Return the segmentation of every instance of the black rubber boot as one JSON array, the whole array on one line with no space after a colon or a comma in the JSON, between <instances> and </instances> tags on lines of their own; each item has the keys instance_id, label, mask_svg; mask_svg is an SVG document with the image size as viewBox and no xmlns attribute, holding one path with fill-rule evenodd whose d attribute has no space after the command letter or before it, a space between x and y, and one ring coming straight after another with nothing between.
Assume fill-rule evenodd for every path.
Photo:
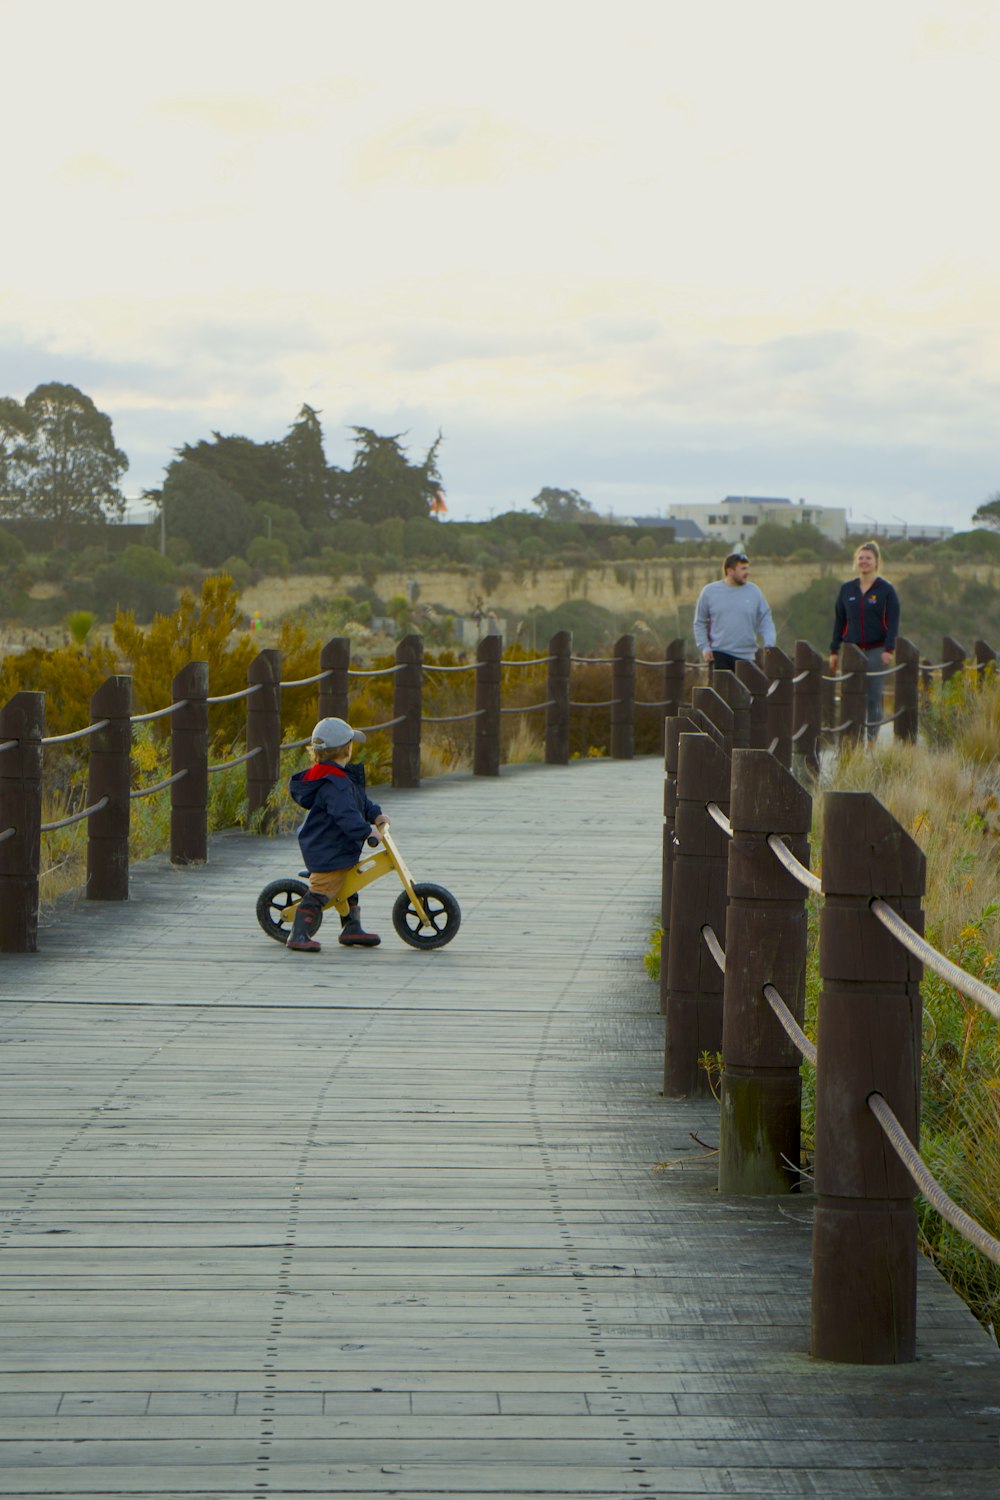
<instances>
[{"instance_id":1,"label":"black rubber boot","mask_svg":"<svg viewBox=\"0 0 1000 1500\"><path fill-rule=\"evenodd\" d=\"M292 928L285 946L290 950L298 952L321 952L321 944L310 935L317 926L319 915L325 904L322 897L312 892L307 892L302 898L295 910Z\"/></svg>"},{"instance_id":2,"label":"black rubber boot","mask_svg":"<svg viewBox=\"0 0 1000 1500\"><path fill-rule=\"evenodd\" d=\"M358 902L349 900L349 911L347 916L341 917L341 932L339 936L339 941L342 945L371 947L378 946L381 940L378 935L364 931L360 918L360 908Z\"/></svg>"}]
</instances>

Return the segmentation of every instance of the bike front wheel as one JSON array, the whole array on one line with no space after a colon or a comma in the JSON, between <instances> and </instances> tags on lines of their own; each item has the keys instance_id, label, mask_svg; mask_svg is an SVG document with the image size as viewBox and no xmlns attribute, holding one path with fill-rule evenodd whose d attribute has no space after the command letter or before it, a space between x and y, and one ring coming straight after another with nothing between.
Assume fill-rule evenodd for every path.
<instances>
[{"instance_id":1,"label":"bike front wheel","mask_svg":"<svg viewBox=\"0 0 1000 1500\"><path fill-rule=\"evenodd\" d=\"M448 944L457 934L461 919L460 907L456 899L447 889L431 883L423 883L412 886L423 907L428 919L428 924L423 923L405 889L397 899L392 910L393 926L398 936L409 945L420 950L432 950Z\"/></svg>"},{"instance_id":2,"label":"bike front wheel","mask_svg":"<svg viewBox=\"0 0 1000 1500\"><path fill-rule=\"evenodd\" d=\"M301 880L287 877L270 882L259 894L256 904L256 916L259 924L267 936L280 943L286 944L291 931L293 916L291 911L309 890L308 884ZM318 930L323 915L318 909L312 931Z\"/></svg>"}]
</instances>

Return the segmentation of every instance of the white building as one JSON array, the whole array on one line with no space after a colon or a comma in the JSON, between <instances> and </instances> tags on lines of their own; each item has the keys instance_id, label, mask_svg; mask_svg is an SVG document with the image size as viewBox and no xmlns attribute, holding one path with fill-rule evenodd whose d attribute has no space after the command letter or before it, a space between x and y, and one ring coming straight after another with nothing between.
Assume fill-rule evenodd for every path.
<instances>
[{"instance_id":1,"label":"white building","mask_svg":"<svg viewBox=\"0 0 1000 1500\"><path fill-rule=\"evenodd\" d=\"M808 523L834 542L842 544L847 534L847 508L807 505L803 499L794 504L790 499L759 497L729 496L714 504L672 504L673 516L693 521L707 537L723 544L752 546L756 528L765 523L787 526L797 523Z\"/></svg>"}]
</instances>

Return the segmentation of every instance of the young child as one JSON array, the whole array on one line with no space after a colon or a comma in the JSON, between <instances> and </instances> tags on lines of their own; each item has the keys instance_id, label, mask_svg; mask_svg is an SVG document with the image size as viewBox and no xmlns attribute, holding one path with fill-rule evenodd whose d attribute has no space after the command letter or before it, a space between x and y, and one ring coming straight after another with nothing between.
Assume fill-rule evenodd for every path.
<instances>
[{"instance_id":1,"label":"young child","mask_svg":"<svg viewBox=\"0 0 1000 1500\"><path fill-rule=\"evenodd\" d=\"M287 948L299 952L319 952L321 944L310 935L316 927L318 914L337 893L351 868L357 863L367 838L390 823L380 807L366 796L364 766L350 764L354 745L366 742L364 732L352 729L342 718L328 717L317 723L310 738L311 767L290 777L289 793L308 813L298 832L301 854L309 872L309 889L296 908ZM340 943L349 946L377 946L380 936L363 931L357 894L349 897L349 914L341 919Z\"/></svg>"}]
</instances>

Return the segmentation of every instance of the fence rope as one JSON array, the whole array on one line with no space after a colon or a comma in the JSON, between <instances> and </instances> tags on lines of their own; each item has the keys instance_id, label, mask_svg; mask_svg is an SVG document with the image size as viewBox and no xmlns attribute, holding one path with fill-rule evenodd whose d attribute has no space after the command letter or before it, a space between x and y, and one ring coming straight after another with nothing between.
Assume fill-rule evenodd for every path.
<instances>
[{"instance_id":1,"label":"fence rope","mask_svg":"<svg viewBox=\"0 0 1000 1500\"><path fill-rule=\"evenodd\" d=\"M569 659L574 664L584 664L588 665L603 664L614 664L619 658L595 658L571 656Z\"/></svg>"},{"instance_id":2,"label":"fence rope","mask_svg":"<svg viewBox=\"0 0 1000 1500\"><path fill-rule=\"evenodd\" d=\"M949 960L910 927L901 916L881 898L872 898L870 910L900 943L959 992L980 1005L996 1018L1000 1020L1000 994L982 981L970 975L958 965Z\"/></svg>"},{"instance_id":3,"label":"fence rope","mask_svg":"<svg viewBox=\"0 0 1000 1500\"><path fill-rule=\"evenodd\" d=\"M765 841L782 866L801 884L817 893L822 893L822 880L797 859L779 834L770 834Z\"/></svg>"},{"instance_id":4,"label":"fence rope","mask_svg":"<svg viewBox=\"0 0 1000 1500\"><path fill-rule=\"evenodd\" d=\"M846 721L836 726L822 726L820 733L831 734L837 734L842 733L851 728L854 721Z\"/></svg>"},{"instance_id":5,"label":"fence rope","mask_svg":"<svg viewBox=\"0 0 1000 1500\"><path fill-rule=\"evenodd\" d=\"M362 732L366 733L372 733L387 729L396 725L404 721L408 716L403 714L382 723L369 726L364 726Z\"/></svg>"},{"instance_id":6,"label":"fence rope","mask_svg":"<svg viewBox=\"0 0 1000 1500\"><path fill-rule=\"evenodd\" d=\"M106 795L96 803L75 814L54 822L40 825L40 832L52 832L71 825L90 817L108 805L110 798Z\"/></svg>"},{"instance_id":7,"label":"fence rope","mask_svg":"<svg viewBox=\"0 0 1000 1500\"><path fill-rule=\"evenodd\" d=\"M821 680L825 682L835 683L847 681L851 679L858 674L854 672L849 673L831 674L821 674Z\"/></svg>"},{"instance_id":8,"label":"fence rope","mask_svg":"<svg viewBox=\"0 0 1000 1500\"><path fill-rule=\"evenodd\" d=\"M16 740L8 740L0 743L0 754L10 749L15 748L19 745L20 741Z\"/></svg>"},{"instance_id":9,"label":"fence rope","mask_svg":"<svg viewBox=\"0 0 1000 1500\"><path fill-rule=\"evenodd\" d=\"M367 670L356 670L350 669L347 673L348 678L366 678L389 675L393 675L405 669L408 663L398 663L395 665L387 668Z\"/></svg>"},{"instance_id":10,"label":"fence rope","mask_svg":"<svg viewBox=\"0 0 1000 1500\"><path fill-rule=\"evenodd\" d=\"M634 707L639 708L656 708L669 706L674 700L660 700L654 701L638 700L634 700Z\"/></svg>"},{"instance_id":11,"label":"fence rope","mask_svg":"<svg viewBox=\"0 0 1000 1500\"><path fill-rule=\"evenodd\" d=\"M238 758L225 762L207 766L208 775L223 771L245 763L264 751L264 746L258 746Z\"/></svg>"},{"instance_id":12,"label":"fence rope","mask_svg":"<svg viewBox=\"0 0 1000 1500\"><path fill-rule=\"evenodd\" d=\"M477 671L487 664L481 661L462 665L450 666L431 664L423 664L423 672L455 673ZM553 658L545 658L546 662Z\"/></svg>"},{"instance_id":13,"label":"fence rope","mask_svg":"<svg viewBox=\"0 0 1000 1500\"><path fill-rule=\"evenodd\" d=\"M460 715L437 717L423 716L422 723L432 723L441 724L466 721L481 716L488 711L484 708Z\"/></svg>"},{"instance_id":14,"label":"fence rope","mask_svg":"<svg viewBox=\"0 0 1000 1500\"><path fill-rule=\"evenodd\" d=\"M515 707L501 708L500 712L503 714L510 714L525 713L547 708L554 705L558 700L551 699L540 703L519 707Z\"/></svg>"},{"instance_id":15,"label":"fence rope","mask_svg":"<svg viewBox=\"0 0 1000 1500\"><path fill-rule=\"evenodd\" d=\"M809 677L814 669L808 667L791 678L792 685L796 685Z\"/></svg>"},{"instance_id":16,"label":"fence rope","mask_svg":"<svg viewBox=\"0 0 1000 1500\"><path fill-rule=\"evenodd\" d=\"M163 790L187 776L189 772L189 768L184 768L171 776L151 786L130 791L130 799L136 800L150 796Z\"/></svg>"},{"instance_id":17,"label":"fence rope","mask_svg":"<svg viewBox=\"0 0 1000 1500\"><path fill-rule=\"evenodd\" d=\"M15 836L17 832L16 827L9 827L0 834L0 844Z\"/></svg>"},{"instance_id":18,"label":"fence rope","mask_svg":"<svg viewBox=\"0 0 1000 1500\"><path fill-rule=\"evenodd\" d=\"M255 683L239 691L225 695L207 697L205 701L210 705L225 703L249 697L263 688L264 683Z\"/></svg>"},{"instance_id":19,"label":"fence rope","mask_svg":"<svg viewBox=\"0 0 1000 1500\"><path fill-rule=\"evenodd\" d=\"M622 701L618 698L615 699L589 702L577 701L570 701L569 706L573 708L602 708L614 706Z\"/></svg>"},{"instance_id":20,"label":"fence rope","mask_svg":"<svg viewBox=\"0 0 1000 1500\"><path fill-rule=\"evenodd\" d=\"M773 983L768 983L763 986L762 993L767 1000L775 1016L789 1037L808 1062L815 1066L817 1062L818 1052L815 1044L811 1042L798 1023Z\"/></svg>"},{"instance_id":21,"label":"fence rope","mask_svg":"<svg viewBox=\"0 0 1000 1500\"><path fill-rule=\"evenodd\" d=\"M314 676L303 679L288 681L282 681L279 685L283 688L295 688L318 683L334 675L333 669L326 669Z\"/></svg>"},{"instance_id":22,"label":"fence rope","mask_svg":"<svg viewBox=\"0 0 1000 1500\"><path fill-rule=\"evenodd\" d=\"M890 667L881 669L876 671L866 671L866 678L878 678L885 677L896 674L903 669L904 663L897 663Z\"/></svg>"},{"instance_id":23,"label":"fence rope","mask_svg":"<svg viewBox=\"0 0 1000 1500\"><path fill-rule=\"evenodd\" d=\"M709 952L723 974L726 970L726 955L712 927L708 924L704 924L701 928L701 935Z\"/></svg>"},{"instance_id":24,"label":"fence rope","mask_svg":"<svg viewBox=\"0 0 1000 1500\"><path fill-rule=\"evenodd\" d=\"M42 746L64 743L87 737L106 727L111 721L106 718L92 724L81 730L62 735L42 738L41 742Z\"/></svg>"},{"instance_id":25,"label":"fence rope","mask_svg":"<svg viewBox=\"0 0 1000 1500\"><path fill-rule=\"evenodd\" d=\"M1000 1265L1000 1241L991 1235L950 1197L934 1177L909 1138L885 1098L879 1092L873 1092L867 1099L868 1108L877 1120L901 1162L922 1194L941 1216L978 1250L995 1264Z\"/></svg>"},{"instance_id":26,"label":"fence rope","mask_svg":"<svg viewBox=\"0 0 1000 1500\"><path fill-rule=\"evenodd\" d=\"M536 667L558 659L552 655L547 657L528 660L507 660L501 659L500 666L508 668L531 667ZM481 662L476 665L483 665Z\"/></svg>"},{"instance_id":27,"label":"fence rope","mask_svg":"<svg viewBox=\"0 0 1000 1500\"><path fill-rule=\"evenodd\" d=\"M130 723L140 723L155 720L172 714L191 705L189 700L179 700L162 709L143 714L132 715L130 719Z\"/></svg>"},{"instance_id":28,"label":"fence rope","mask_svg":"<svg viewBox=\"0 0 1000 1500\"><path fill-rule=\"evenodd\" d=\"M807 733L811 726L807 721L800 726L791 736L791 741L794 745L803 735Z\"/></svg>"},{"instance_id":29,"label":"fence rope","mask_svg":"<svg viewBox=\"0 0 1000 1500\"><path fill-rule=\"evenodd\" d=\"M729 818L715 802L706 803L706 811L712 819L728 837L733 838L733 829Z\"/></svg>"}]
</instances>

